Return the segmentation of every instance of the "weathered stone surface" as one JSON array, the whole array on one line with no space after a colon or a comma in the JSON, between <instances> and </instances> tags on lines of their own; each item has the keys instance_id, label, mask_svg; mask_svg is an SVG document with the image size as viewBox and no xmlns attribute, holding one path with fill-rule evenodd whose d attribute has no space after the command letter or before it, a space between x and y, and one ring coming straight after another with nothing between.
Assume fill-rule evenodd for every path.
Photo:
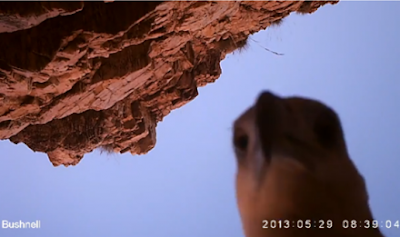
<instances>
[{"instance_id":1,"label":"weathered stone surface","mask_svg":"<svg viewBox=\"0 0 400 237\"><path fill-rule=\"evenodd\" d=\"M83 2L28 2L30 3L22 2L5 2L1 1L0 4L0 33L5 32L13 32L18 30L27 29L37 25L49 18L52 18L60 15L63 16L70 15L82 10L83 6Z\"/></svg>"},{"instance_id":2,"label":"weathered stone surface","mask_svg":"<svg viewBox=\"0 0 400 237\"><path fill-rule=\"evenodd\" d=\"M182 106L197 96L197 88L215 81L221 75L220 62L225 56L245 43L249 35L267 27L294 12L310 13L326 3L334 4L338 1L322 2L283 1L233 2L182 2L171 1L167 2L48 2L0 3L0 139L9 139L15 143L23 142L33 150L47 153L53 165L76 165L85 154L102 145L120 153L144 154L154 147L156 140L156 124L172 110Z\"/></svg>"}]
</instances>

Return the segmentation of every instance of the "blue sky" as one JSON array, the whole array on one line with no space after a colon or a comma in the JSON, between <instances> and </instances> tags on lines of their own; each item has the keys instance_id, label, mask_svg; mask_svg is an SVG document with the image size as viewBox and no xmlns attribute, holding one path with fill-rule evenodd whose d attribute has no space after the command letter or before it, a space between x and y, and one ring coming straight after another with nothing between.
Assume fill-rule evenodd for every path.
<instances>
[{"instance_id":1,"label":"blue sky","mask_svg":"<svg viewBox=\"0 0 400 237\"><path fill-rule=\"evenodd\" d=\"M236 166L231 144L231 123L252 103L261 90L269 89L280 95L301 95L321 100L333 107L341 117L350 154L360 171L366 177L372 210L377 221L400 220L400 171L400 129L398 125L400 114L398 103L400 99L400 32L398 24L400 20L400 2L341 2L334 6L326 5L310 15L293 14L285 19L281 26L268 29L253 35L249 47L246 51L229 55L221 64L223 73L216 82L199 89L199 96L183 107L173 111L157 126L157 146L145 156L134 156L127 154L106 155L96 151L86 155L76 167L53 167L45 154L31 151L23 144L15 145L8 141L0 141L1 156L0 161L0 220L27 221L41 220L41 229L13 230L0 229L0 236L32 237L55 236L65 237L76 236L194 237L215 236L243 237L234 195L234 178ZM381 228L387 237L400 236L400 229ZM277 56L264 50L258 44L286 55Z\"/></svg>"}]
</instances>

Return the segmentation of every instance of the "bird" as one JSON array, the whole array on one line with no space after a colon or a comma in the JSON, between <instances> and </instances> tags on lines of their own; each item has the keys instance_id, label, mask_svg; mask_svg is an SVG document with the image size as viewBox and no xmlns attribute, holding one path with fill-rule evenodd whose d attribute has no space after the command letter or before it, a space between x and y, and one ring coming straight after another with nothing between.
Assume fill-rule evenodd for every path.
<instances>
[{"instance_id":1,"label":"bird","mask_svg":"<svg viewBox=\"0 0 400 237\"><path fill-rule=\"evenodd\" d=\"M299 96L290 96L284 97L264 89L258 96L254 104L240 115L234 122L232 127L233 131L232 142L237 164L236 177L236 201L244 234L248 237L384 237L376 221L373 217L369 204L369 198L365 180L354 164L349 155L340 119L338 115L332 108L318 100Z\"/></svg>"}]
</instances>

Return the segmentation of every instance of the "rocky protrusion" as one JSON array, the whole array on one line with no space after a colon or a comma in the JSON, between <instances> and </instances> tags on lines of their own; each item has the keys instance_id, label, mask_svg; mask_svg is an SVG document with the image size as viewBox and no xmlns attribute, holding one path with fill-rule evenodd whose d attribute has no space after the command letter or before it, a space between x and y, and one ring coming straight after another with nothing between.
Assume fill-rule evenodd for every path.
<instances>
[{"instance_id":1,"label":"rocky protrusion","mask_svg":"<svg viewBox=\"0 0 400 237\"><path fill-rule=\"evenodd\" d=\"M197 88L215 81L221 74L220 62L227 54L245 45L249 35L276 23L293 12L310 13L326 3L334 4L338 1L313 2L293 1L244 1L240 2L230 1L203 2L191 1L168 1L164 2L68 2L58 3L48 2L0 3L0 139L9 139L15 143L23 142L33 150L47 153L53 165L76 165L85 154L98 147L105 147L109 150L123 153L144 154L154 147L156 140L156 126L171 110L181 107L198 95Z\"/></svg>"}]
</instances>

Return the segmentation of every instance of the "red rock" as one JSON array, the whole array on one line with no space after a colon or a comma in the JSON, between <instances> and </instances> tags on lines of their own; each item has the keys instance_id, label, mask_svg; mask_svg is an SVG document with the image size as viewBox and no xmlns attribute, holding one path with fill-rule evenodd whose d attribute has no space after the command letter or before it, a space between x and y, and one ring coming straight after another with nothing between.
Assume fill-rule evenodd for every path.
<instances>
[{"instance_id":1,"label":"red rock","mask_svg":"<svg viewBox=\"0 0 400 237\"><path fill-rule=\"evenodd\" d=\"M122 153L144 154L154 147L156 142L156 124L172 111L198 96L197 88L215 81L221 74L220 63L226 55L245 43L249 35L265 28L295 11L310 13L326 3L334 4L338 1L294 2L281 1L205 2L190 1L186 2L169 1L160 2L0 2L0 139L9 139L15 143L23 142L33 150L47 153L53 165L76 165L85 154L100 146Z\"/></svg>"}]
</instances>

